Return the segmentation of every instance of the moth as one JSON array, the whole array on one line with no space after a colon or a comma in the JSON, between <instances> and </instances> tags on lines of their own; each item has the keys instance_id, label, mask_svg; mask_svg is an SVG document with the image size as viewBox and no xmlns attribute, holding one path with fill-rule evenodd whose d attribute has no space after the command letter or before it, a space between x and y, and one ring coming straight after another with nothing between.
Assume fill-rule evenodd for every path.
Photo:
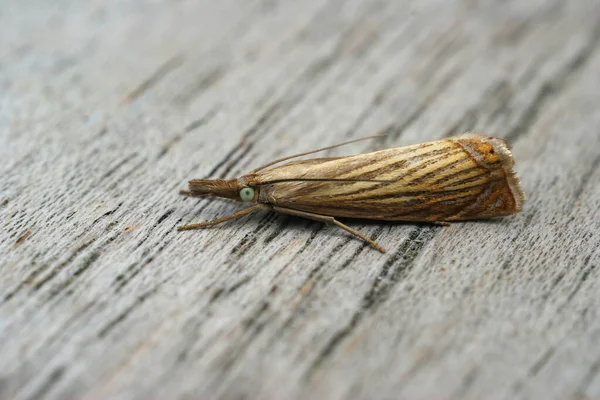
<instances>
[{"instance_id":1,"label":"moth","mask_svg":"<svg viewBox=\"0 0 600 400\"><path fill-rule=\"evenodd\" d=\"M211 221L179 226L178 231L202 228L238 218L260 210L268 210L334 224L360 238L381 252L386 250L373 240L338 220L340 218L424 222L446 225L450 222L505 216L522 211L525 196L513 168L514 162L511 152L503 139L470 132L446 139L350 156L306 159L279 164L285 161L373 137L369 137L282 158L259 167L237 179L226 180L214 179L194 179L189 181L189 190L182 190L181 194L192 196L216 196L255 204L231 214Z\"/></svg>"}]
</instances>

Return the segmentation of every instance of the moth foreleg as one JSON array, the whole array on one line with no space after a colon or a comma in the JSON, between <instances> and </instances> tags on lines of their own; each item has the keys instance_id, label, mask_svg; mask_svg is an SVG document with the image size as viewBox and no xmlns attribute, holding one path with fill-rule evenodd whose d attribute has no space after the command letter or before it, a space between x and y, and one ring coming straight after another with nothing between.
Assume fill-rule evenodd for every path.
<instances>
[{"instance_id":1,"label":"moth foreleg","mask_svg":"<svg viewBox=\"0 0 600 400\"><path fill-rule=\"evenodd\" d=\"M224 217L219 218L209 221L193 224L184 225L177 228L179 231L186 230L198 229L213 225L219 224L230 220L239 218L259 210L266 209L270 209L269 205L261 204L257 204L250 207L245 208Z\"/></svg>"},{"instance_id":2,"label":"moth foreleg","mask_svg":"<svg viewBox=\"0 0 600 400\"><path fill-rule=\"evenodd\" d=\"M444 226L446 227L451 225L451 223L446 221L431 221L430 223L434 224L432 225Z\"/></svg>"},{"instance_id":3,"label":"moth foreleg","mask_svg":"<svg viewBox=\"0 0 600 400\"><path fill-rule=\"evenodd\" d=\"M375 241L356 230L340 222L333 217L324 215L316 214L288 208L273 206L272 209L277 212L284 214L292 215L306 218L311 219L322 222L332 223L352 234L360 238L384 254L387 251Z\"/></svg>"}]
</instances>

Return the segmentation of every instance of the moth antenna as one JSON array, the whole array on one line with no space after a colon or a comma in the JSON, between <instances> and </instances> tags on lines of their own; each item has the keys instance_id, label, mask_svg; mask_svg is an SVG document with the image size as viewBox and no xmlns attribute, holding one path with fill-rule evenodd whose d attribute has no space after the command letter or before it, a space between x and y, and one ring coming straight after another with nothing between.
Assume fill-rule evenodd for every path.
<instances>
[{"instance_id":1,"label":"moth antenna","mask_svg":"<svg viewBox=\"0 0 600 400\"><path fill-rule=\"evenodd\" d=\"M349 141L334 145L326 147L321 148L307 152L297 154L290 156L284 157L273 161L259 167L250 172L250 174L254 173L278 163L291 159L306 155L308 155L327 150L339 147L361 141L383 137L385 136L384 134L372 135L374 136L365 137Z\"/></svg>"},{"instance_id":2,"label":"moth antenna","mask_svg":"<svg viewBox=\"0 0 600 400\"><path fill-rule=\"evenodd\" d=\"M395 182L398 180L382 180L360 179L355 179L347 178L349 179L339 178L289 178L285 179L282 179L260 182L261 185L288 182L358 182L381 183L388 183Z\"/></svg>"}]
</instances>

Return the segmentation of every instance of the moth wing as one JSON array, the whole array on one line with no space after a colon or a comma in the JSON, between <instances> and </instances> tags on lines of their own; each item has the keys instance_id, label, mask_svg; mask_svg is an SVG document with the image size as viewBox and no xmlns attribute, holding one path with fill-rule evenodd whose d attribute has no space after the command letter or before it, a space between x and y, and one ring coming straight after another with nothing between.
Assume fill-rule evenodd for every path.
<instances>
[{"instance_id":1,"label":"moth wing","mask_svg":"<svg viewBox=\"0 0 600 400\"><path fill-rule=\"evenodd\" d=\"M263 183L260 189L261 200L283 207L325 215L344 217L389 220L420 221L450 221L485 218L512 214L521 211L525 197L513 168L512 155L504 140L475 133L469 133L454 138L353 156L328 159L317 159L293 162L269 170L259 176ZM370 180L379 182L340 182L339 179ZM267 182L288 179L298 179L294 181L274 183ZM303 181L316 178L325 179L319 182ZM326 181L333 178L339 181Z\"/></svg>"},{"instance_id":2,"label":"moth wing","mask_svg":"<svg viewBox=\"0 0 600 400\"><path fill-rule=\"evenodd\" d=\"M467 133L454 140L461 146L481 172L481 176L477 179L477 175L469 179L465 177L457 179L453 184L466 186L478 182L482 184L482 191L474 197L472 202L458 213L452 216L451 220L475 219L509 215L517 213L522 210L526 197L521 188L520 181L514 170L514 160L511 152L506 142L502 139L477 133Z\"/></svg>"}]
</instances>

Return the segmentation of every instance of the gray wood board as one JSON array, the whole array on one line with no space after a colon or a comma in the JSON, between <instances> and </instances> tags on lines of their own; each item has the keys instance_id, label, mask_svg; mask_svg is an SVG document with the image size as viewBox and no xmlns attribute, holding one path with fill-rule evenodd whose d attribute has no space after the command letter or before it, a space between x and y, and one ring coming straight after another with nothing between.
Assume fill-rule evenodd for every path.
<instances>
[{"instance_id":1,"label":"gray wood board","mask_svg":"<svg viewBox=\"0 0 600 400\"><path fill-rule=\"evenodd\" d=\"M37 1L0 3L0 375L0 397L13 399L116 398L205 398L600 399L600 39L600 3L596 1L303 1ZM385 139L357 143L324 154L343 155L432 140L473 129L509 139L528 201L522 214L497 220L437 226L357 221L349 225L378 240L389 251L383 255L343 231L299 218L261 213L204 231L176 232L177 224L213 219L240 208L235 202L180 197L177 193L190 178L238 176L275 158L385 131Z\"/></svg>"}]
</instances>

